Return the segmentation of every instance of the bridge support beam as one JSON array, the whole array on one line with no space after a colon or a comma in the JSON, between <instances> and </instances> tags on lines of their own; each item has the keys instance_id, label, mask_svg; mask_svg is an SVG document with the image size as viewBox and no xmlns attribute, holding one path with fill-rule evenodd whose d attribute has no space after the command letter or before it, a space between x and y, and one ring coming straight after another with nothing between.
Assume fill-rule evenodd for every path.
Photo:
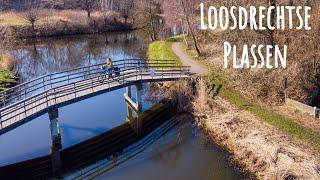
<instances>
[{"instance_id":1,"label":"bridge support beam","mask_svg":"<svg viewBox=\"0 0 320 180\"><path fill-rule=\"evenodd\" d=\"M129 103L130 102L126 102L127 108L127 113L126 122L128 122L134 130L136 132L137 136L141 136L142 134L142 127L141 116L141 112L135 110Z\"/></svg>"},{"instance_id":2,"label":"bridge support beam","mask_svg":"<svg viewBox=\"0 0 320 180\"><path fill-rule=\"evenodd\" d=\"M132 95L131 86L127 86L126 89L126 95L130 98L132 98Z\"/></svg>"},{"instance_id":3,"label":"bridge support beam","mask_svg":"<svg viewBox=\"0 0 320 180\"><path fill-rule=\"evenodd\" d=\"M138 106L138 111L142 111L143 110L142 103L142 98L141 100L142 96L142 83L139 83L135 85L136 87L136 102Z\"/></svg>"},{"instance_id":4,"label":"bridge support beam","mask_svg":"<svg viewBox=\"0 0 320 180\"><path fill-rule=\"evenodd\" d=\"M135 109L137 111L141 111L143 110L141 97L142 95L142 85L143 84L139 83L133 86L137 89L136 90L135 102L132 98L132 86L130 86L126 87L126 94L125 92L124 96L127 102L131 104Z\"/></svg>"},{"instance_id":5,"label":"bridge support beam","mask_svg":"<svg viewBox=\"0 0 320 180\"><path fill-rule=\"evenodd\" d=\"M49 109L50 126L51 138L51 153L53 173L57 178L60 178L62 173L61 172L62 163L61 160L61 156L60 152L62 148L61 132L60 129L58 118L58 108L54 107L53 107Z\"/></svg>"}]
</instances>

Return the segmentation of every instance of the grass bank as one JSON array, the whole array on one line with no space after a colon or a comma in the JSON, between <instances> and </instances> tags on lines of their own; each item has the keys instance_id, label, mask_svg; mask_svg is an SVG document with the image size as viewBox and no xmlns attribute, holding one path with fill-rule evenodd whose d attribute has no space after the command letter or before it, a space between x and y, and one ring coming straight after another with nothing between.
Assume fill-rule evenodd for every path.
<instances>
[{"instance_id":1,"label":"grass bank","mask_svg":"<svg viewBox=\"0 0 320 180\"><path fill-rule=\"evenodd\" d=\"M2 68L0 68L0 91L2 91L15 85L17 81L17 79L13 72L12 72L8 70L6 70Z\"/></svg>"},{"instance_id":2,"label":"grass bank","mask_svg":"<svg viewBox=\"0 0 320 180\"><path fill-rule=\"evenodd\" d=\"M15 76L14 72L10 71L13 69L13 60L10 56L3 54L0 53L0 91L4 90L11 87L15 85L17 81L17 77Z\"/></svg>"},{"instance_id":3,"label":"grass bank","mask_svg":"<svg viewBox=\"0 0 320 180\"><path fill-rule=\"evenodd\" d=\"M215 67L207 63L199 58L194 51L190 50L185 46L181 47L183 48L186 54L194 58L197 62L202 64L206 66L210 71L210 75L206 76L207 81L215 85L215 87L222 87L219 91L219 95L237 107L244 110L250 112L258 117L263 121L276 127L292 136L297 139L308 142L314 145L316 149L320 152L320 135L312 130L304 127L293 121L293 119L281 115L261 106L260 104L253 102L247 99L238 91L234 90L233 83L234 80L230 79L224 71L223 69Z\"/></svg>"},{"instance_id":4,"label":"grass bank","mask_svg":"<svg viewBox=\"0 0 320 180\"><path fill-rule=\"evenodd\" d=\"M85 34L90 34L107 32L112 31L119 31L132 30L132 26L130 24L126 24L120 14L115 12L109 12L103 13L98 11L92 13L90 18L88 17L86 12L81 10L63 10L45 9L34 12L34 13L37 18L34 29L32 28L31 23L27 20L28 12L0 12L0 32L3 31L0 38L10 40L14 42L18 39L27 39L37 37L51 37L68 35Z\"/></svg>"},{"instance_id":5,"label":"grass bank","mask_svg":"<svg viewBox=\"0 0 320 180\"><path fill-rule=\"evenodd\" d=\"M150 44L148 50L147 54L148 58L151 62L156 62L164 65L169 61L173 61L178 65L180 65L180 63L179 59L175 54L172 49L172 42L166 41L162 41L155 41Z\"/></svg>"}]
</instances>

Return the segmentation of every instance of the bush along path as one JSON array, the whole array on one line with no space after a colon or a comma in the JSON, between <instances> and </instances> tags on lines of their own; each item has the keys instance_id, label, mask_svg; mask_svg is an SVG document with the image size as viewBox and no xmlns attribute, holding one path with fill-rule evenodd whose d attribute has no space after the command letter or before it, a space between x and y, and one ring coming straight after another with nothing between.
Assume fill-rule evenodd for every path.
<instances>
[{"instance_id":1,"label":"bush along path","mask_svg":"<svg viewBox=\"0 0 320 180\"><path fill-rule=\"evenodd\" d=\"M211 67L211 65L206 65L210 70L208 76L203 78L203 82L198 84L199 89L201 89L201 84L205 84L202 91L198 90L198 97L195 98L195 116L198 120L198 125L205 130L212 139L220 145L224 147L233 154L233 160L245 169L255 175L259 179L286 179L290 178L307 179L320 179L320 160L319 156L320 148L320 135L312 130L299 125L290 118L279 114L248 100L239 92L232 88L232 84L228 79L224 71L216 67ZM192 69L202 75L207 73L202 66L197 63L201 62L194 56L190 50L186 50L181 43L174 43L172 48L183 64L192 66ZM196 106L202 107L199 110Z\"/></svg>"}]
</instances>

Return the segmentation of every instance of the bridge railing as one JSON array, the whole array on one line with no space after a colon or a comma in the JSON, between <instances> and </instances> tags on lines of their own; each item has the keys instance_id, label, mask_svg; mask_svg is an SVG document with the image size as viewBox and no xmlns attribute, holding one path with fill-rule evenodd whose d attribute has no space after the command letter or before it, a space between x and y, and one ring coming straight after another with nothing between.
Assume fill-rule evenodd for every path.
<instances>
[{"instance_id":1,"label":"bridge railing","mask_svg":"<svg viewBox=\"0 0 320 180\"><path fill-rule=\"evenodd\" d=\"M71 95L75 97L81 92L89 90L94 92L94 89L100 86L108 87L110 88L112 83L117 83L121 82L125 85L126 81L143 80L145 77L151 79L157 78L160 79L166 77L176 77L190 75L190 67L173 65L168 62L168 65L153 63L146 63L142 64L138 62L136 63L115 63L115 66L122 67L120 74L117 78L111 79L107 79L102 82L98 81L98 76L101 72L100 67L102 65L98 65L81 68L81 71L75 72L77 70L67 71L72 73L61 74L57 77L51 76L50 82L45 79L40 79L45 83L34 83L37 81L32 81L33 88L28 86L24 88L24 91L33 90L35 93L28 96L21 95L22 99L5 106L0 109L0 133L1 135L2 129L10 126L32 115L36 112L38 112L58 103L63 99L67 99ZM41 78L46 78L49 76L45 76Z\"/></svg>"},{"instance_id":2,"label":"bridge railing","mask_svg":"<svg viewBox=\"0 0 320 180\"><path fill-rule=\"evenodd\" d=\"M59 72L46 75L26 82L4 91L0 92L0 106L5 107L18 101L26 98L31 97L37 93L65 84L79 81L80 80L87 79L101 72L101 68L104 64L97 64L89 66ZM114 65L118 67L122 70L127 70L131 68L137 68L137 67L141 68L159 64L157 61L153 62L147 62L141 59L126 59L122 60L114 61ZM175 61L169 60L163 65L171 66L175 64Z\"/></svg>"}]
</instances>

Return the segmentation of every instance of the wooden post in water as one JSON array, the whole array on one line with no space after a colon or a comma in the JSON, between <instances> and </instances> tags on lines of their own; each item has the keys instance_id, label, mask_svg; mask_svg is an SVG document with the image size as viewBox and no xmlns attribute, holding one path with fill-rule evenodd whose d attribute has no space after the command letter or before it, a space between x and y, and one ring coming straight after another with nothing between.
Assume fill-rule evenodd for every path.
<instances>
[{"instance_id":1,"label":"wooden post in water","mask_svg":"<svg viewBox=\"0 0 320 180\"><path fill-rule=\"evenodd\" d=\"M58 119L58 108L56 107L51 107L53 108L49 108L50 128L52 145L51 143L51 149L52 167L53 173L56 178L61 178L62 173L61 172L61 167L62 167L60 151L62 148L61 132L60 129Z\"/></svg>"}]
</instances>

